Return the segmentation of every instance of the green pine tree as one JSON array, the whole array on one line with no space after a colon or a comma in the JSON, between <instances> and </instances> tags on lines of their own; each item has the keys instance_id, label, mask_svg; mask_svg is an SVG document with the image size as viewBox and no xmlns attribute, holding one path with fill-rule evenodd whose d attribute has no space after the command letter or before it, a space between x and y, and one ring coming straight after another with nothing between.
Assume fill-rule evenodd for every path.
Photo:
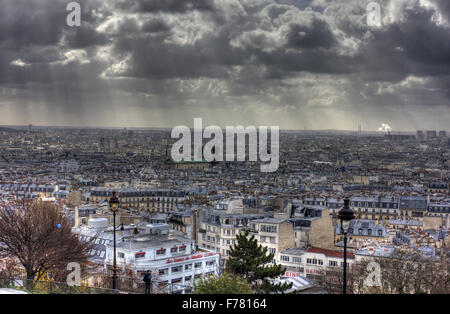
<instances>
[{"instance_id":1,"label":"green pine tree","mask_svg":"<svg viewBox=\"0 0 450 314\"><path fill-rule=\"evenodd\" d=\"M236 236L237 244L230 248L230 257L226 263L226 268L228 272L243 276L250 283L257 293L283 293L292 287L292 284L275 284L271 279L277 278L286 271L279 264L272 264L274 254L268 252L268 248L257 244L258 243L254 236L249 237L249 233L247 229L244 233Z\"/></svg>"}]
</instances>

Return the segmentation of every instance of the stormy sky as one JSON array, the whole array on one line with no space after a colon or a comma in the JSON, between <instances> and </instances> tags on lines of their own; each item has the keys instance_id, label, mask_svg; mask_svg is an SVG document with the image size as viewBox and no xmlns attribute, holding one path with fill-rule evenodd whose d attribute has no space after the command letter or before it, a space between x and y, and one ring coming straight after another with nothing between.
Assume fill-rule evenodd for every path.
<instances>
[{"instance_id":1,"label":"stormy sky","mask_svg":"<svg viewBox=\"0 0 450 314\"><path fill-rule=\"evenodd\" d=\"M450 0L380 0L382 27L369 26L366 21L368 1L360 0L78 0L82 10L80 27L69 27L66 22L68 0L0 0L0 125L26 125L145 127L173 127L177 125L193 125L193 117L202 117L205 125L277 125L284 129L338 129L355 130L360 123L364 130L375 130L384 122L397 131L413 131L419 129L448 129L450 117Z\"/></svg>"}]
</instances>

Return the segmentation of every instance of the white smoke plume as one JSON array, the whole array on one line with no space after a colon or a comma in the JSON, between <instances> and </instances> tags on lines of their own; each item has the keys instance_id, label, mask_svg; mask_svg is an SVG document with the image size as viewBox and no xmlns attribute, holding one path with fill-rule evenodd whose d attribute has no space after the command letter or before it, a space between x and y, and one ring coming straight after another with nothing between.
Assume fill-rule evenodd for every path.
<instances>
[{"instance_id":1,"label":"white smoke plume","mask_svg":"<svg viewBox=\"0 0 450 314\"><path fill-rule=\"evenodd\" d=\"M393 129L390 126L384 123L383 123L382 122L381 127L378 128L378 131L387 133L391 131Z\"/></svg>"}]
</instances>

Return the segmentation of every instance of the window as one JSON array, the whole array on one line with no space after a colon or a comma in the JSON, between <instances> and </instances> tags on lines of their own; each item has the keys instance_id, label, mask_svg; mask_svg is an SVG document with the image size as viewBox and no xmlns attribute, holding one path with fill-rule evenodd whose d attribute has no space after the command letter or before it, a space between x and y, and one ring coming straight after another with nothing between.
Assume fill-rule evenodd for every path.
<instances>
[{"instance_id":1,"label":"window","mask_svg":"<svg viewBox=\"0 0 450 314\"><path fill-rule=\"evenodd\" d=\"M124 253L120 252L118 252L118 258L124 258L125 257Z\"/></svg>"},{"instance_id":2,"label":"window","mask_svg":"<svg viewBox=\"0 0 450 314\"><path fill-rule=\"evenodd\" d=\"M301 258L299 257L293 257L294 264L295 263L301 263Z\"/></svg>"},{"instance_id":3,"label":"window","mask_svg":"<svg viewBox=\"0 0 450 314\"><path fill-rule=\"evenodd\" d=\"M206 266L211 266L215 265L215 261L214 260L212 261L206 261Z\"/></svg>"},{"instance_id":4,"label":"window","mask_svg":"<svg viewBox=\"0 0 450 314\"><path fill-rule=\"evenodd\" d=\"M368 229L368 235L372 235L372 229Z\"/></svg>"},{"instance_id":5,"label":"window","mask_svg":"<svg viewBox=\"0 0 450 314\"><path fill-rule=\"evenodd\" d=\"M186 264L185 267L185 271L191 270L192 268L192 264Z\"/></svg>"},{"instance_id":6,"label":"window","mask_svg":"<svg viewBox=\"0 0 450 314\"><path fill-rule=\"evenodd\" d=\"M192 276L186 276L185 278L185 282L188 281L190 281L192 278Z\"/></svg>"},{"instance_id":7,"label":"window","mask_svg":"<svg viewBox=\"0 0 450 314\"><path fill-rule=\"evenodd\" d=\"M338 265L336 261L329 261L329 266L333 267L337 267Z\"/></svg>"},{"instance_id":8,"label":"window","mask_svg":"<svg viewBox=\"0 0 450 314\"><path fill-rule=\"evenodd\" d=\"M289 256L282 255L281 258L282 261L289 262Z\"/></svg>"},{"instance_id":9,"label":"window","mask_svg":"<svg viewBox=\"0 0 450 314\"><path fill-rule=\"evenodd\" d=\"M178 248L179 252L183 252L186 251L186 246L181 246Z\"/></svg>"},{"instance_id":10,"label":"window","mask_svg":"<svg viewBox=\"0 0 450 314\"><path fill-rule=\"evenodd\" d=\"M270 248L269 251L271 254L276 254L276 249L274 248Z\"/></svg>"},{"instance_id":11,"label":"window","mask_svg":"<svg viewBox=\"0 0 450 314\"><path fill-rule=\"evenodd\" d=\"M177 273L182 271L182 266L175 266L171 268L172 273Z\"/></svg>"},{"instance_id":12,"label":"window","mask_svg":"<svg viewBox=\"0 0 450 314\"><path fill-rule=\"evenodd\" d=\"M172 247L171 249L171 253L176 253L178 250L178 248L176 247Z\"/></svg>"},{"instance_id":13,"label":"window","mask_svg":"<svg viewBox=\"0 0 450 314\"><path fill-rule=\"evenodd\" d=\"M135 254L135 258L137 259L141 258L145 258L145 252L139 252Z\"/></svg>"},{"instance_id":14,"label":"window","mask_svg":"<svg viewBox=\"0 0 450 314\"><path fill-rule=\"evenodd\" d=\"M261 225L261 231L264 232L276 233L277 231L277 226L269 225Z\"/></svg>"},{"instance_id":15,"label":"window","mask_svg":"<svg viewBox=\"0 0 450 314\"><path fill-rule=\"evenodd\" d=\"M323 261L321 260L317 260L318 265L323 265Z\"/></svg>"},{"instance_id":16,"label":"window","mask_svg":"<svg viewBox=\"0 0 450 314\"><path fill-rule=\"evenodd\" d=\"M382 230L378 230L378 236L382 236Z\"/></svg>"},{"instance_id":17,"label":"window","mask_svg":"<svg viewBox=\"0 0 450 314\"><path fill-rule=\"evenodd\" d=\"M172 279L171 283L178 283L182 281L182 278L174 278L176 279Z\"/></svg>"},{"instance_id":18,"label":"window","mask_svg":"<svg viewBox=\"0 0 450 314\"><path fill-rule=\"evenodd\" d=\"M168 273L168 268L163 268L165 269L159 269L159 275L167 275Z\"/></svg>"},{"instance_id":19,"label":"window","mask_svg":"<svg viewBox=\"0 0 450 314\"><path fill-rule=\"evenodd\" d=\"M199 262L195 263L195 267L194 265L195 269L197 269L202 267L202 262Z\"/></svg>"},{"instance_id":20,"label":"window","mask_svg":"<svg viewBox=\"0 0 450 314\"><path fill-rule=\"evenodd\" d=\"M164 248L157 250L156 253L158 255L164 255L166 253L166 249L162 249Z\"/></svg>"}]
</instances>

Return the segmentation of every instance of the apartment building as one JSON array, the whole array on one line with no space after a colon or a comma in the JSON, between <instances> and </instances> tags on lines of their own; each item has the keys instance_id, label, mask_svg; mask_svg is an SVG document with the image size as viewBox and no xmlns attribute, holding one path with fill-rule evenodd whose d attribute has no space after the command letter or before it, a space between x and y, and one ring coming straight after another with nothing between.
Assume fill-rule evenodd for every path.
<instances>
[{"instance_id":1,"label":"apartment building","mask_svg":"<svg viewBox=\"0 0 450 314\"><path fill-rule=\"evenodd\" d=\"M176 212L170 212L167 217L167 222L171 230L178 233L182 234L189 238L195 240L197 231L196 230L196 220L197 218L196 211L190 211ZM168 215L166 214L156 214L159 215ZM152 219L156 219L153 216Z\"/></svg>"},{"instance_id":2,"label":"apartment building","mask_svg":"<svg viewBox=\"0 0 450 314\"><path fill-rule=\"evenodd\" d=\"M293 277L300 276L319 281L321 280L325 270L330 269L342 269L344 261L342 251L331 250L313 247L304 250L295 248L288 249L280 252L280 259L279 263L286 269L285 276L288 277ZM352 269L355 261L354 254L351 252L347 252L347 265L350 271Z\"/></svg>"},{"instance_id":3,"label":"apartment building","mask_svg":"<svg viewBox=\"0 0 450 314\"><path fill-rule=\"evenodd\" d=\"M199 247L214 251L221 254L225 262L229 255L230 247L236 244L236 236L242 232L244 228L248 227L250 221L263 218L270 216L271 215L266 213L256 214L229 214L222 211L213 210L205 212L204 219L200 222L198 234L197 238Z\"/></svg>"},{"instance_id":4,"label":"apartment building","mask_svg":"<svg viewBox=\"0 0 450 314\"><path fill-rule=\"evenodd\" d=\"M427 209L427 200L424 196L416 195L405 195L400 198L399 207L400 217L407 217L416 218L423 217Z\"/></svg>"},{"instance_id":5,"label":"apartment building","mask_svg":"<svg viewBox=\"0 0 450 314\"><path fill-rule=\"evenodd\" d=\"M289 220L293 223L294 227L295 247L297 248L318 247L326 249L334 249L334 227L332 218L328 209L322 209L320 210L314 210L313 217L307 214L302 218L292 218Z\"/></svg>"},{"instance_id":6,"label":"apartment building","mask_svg":"<svg viewBox=\"0 0 450 314\"><path fill-rule=\"evenodd\" d=\"M357 218L364 219L378 220L387 219L391 219L400 216L399 207L399 198L395 196L385 195L379 195L377 196L359 196L350 198L350 207L354 212ZM343 205L343 199L329 198L326 203L326 205L335 216L338 212Z\"/></svg>"},{"instance_id":7,"label":"apartment building","mask_svg":"<svg viewBox=\"0 0 450 314\"><path fill-rule=\"evenodd\" d=\"M216 275L220 274L220 254L206 250L196 250L194 241L183 237L169 235L169 227L166 223L156 225L147 225L147 234L132 237L117 243L117 264L123 273L131 274L141 279L146 270L152 270L154 282L160 286L164 287L170 285L171 293L189 293L194 280L205 275ZM106 245L106 250L105 265L110 272L113 264L113 246L111 242Z\"/></svg>"},{"instance_id":8,"label":"apartment building","mask_svg":"<svg viewBox=\"0 0 450 314\"><path fill-rule=\"evenodd\" d=\"M392 236L387 232L386 227L380 224L376 224L376 222L372 220L351 220L348 233L349 243L349 247L360 247L369 243L388 243L392 240ZM341 227L339 223L338 223L335 228L336 241L338 246L340 246L343 240L344 235L342 233Z\"/></svg>"},{"instance_id":9,"label":"apartment building","mask_svg":"<svg viewBox=\"0 0 450 314\"><path fill-rule=\"evenodd\" d=\"M117 190L120 203L120 207L137 209L141 211L158 212L164 212L175 211L178 205L184 201L186 196L186 192L168 189L148 189L126 188L124 189ZM107 201L112 195L112 190L103 188L93 188L90 193L90 202L101 202L105 200Z\"/></svg>"},{"instance_id":10,"label":"apartment building","mask_svg":"<svg viewBox=\"0 0 450 314\"><path fill-rule=\"evenodd\" d=\"M274 263L279 263L279 253L289 248L295 247L294 228L293 223L285 218L264 218L250 221L249 224L249 228L250 234L254 236L263 247L267 247L270 253L274 254Z\"/></svg>"}]
</instances>

